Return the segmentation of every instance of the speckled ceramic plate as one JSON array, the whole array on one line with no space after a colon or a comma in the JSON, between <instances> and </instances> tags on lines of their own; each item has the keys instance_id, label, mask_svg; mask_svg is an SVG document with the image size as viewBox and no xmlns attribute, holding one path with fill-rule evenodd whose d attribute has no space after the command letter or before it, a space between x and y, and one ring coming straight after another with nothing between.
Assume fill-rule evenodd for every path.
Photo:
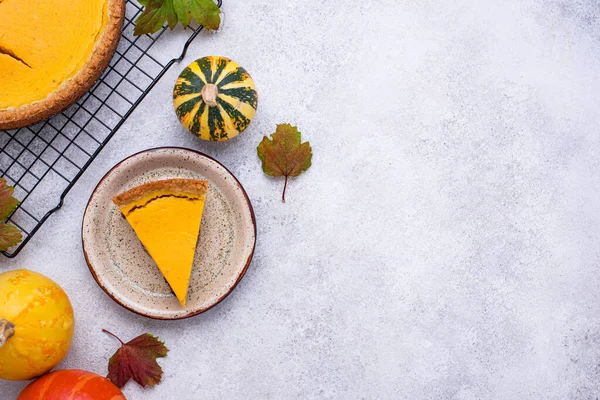
<instances>
[{"instance_id":1,"label":"speckled ceramic plate","mask_svg":"<svg viewBox=\"0 0 600 400\"><path fill-rule=\"evenodd\" d=\"M84 215L82 230L83 249L90 270L97 282L108 295L127 309L150 318L163 319L179 319L196 315L211 308L225 298L235 287L245 273L252 259L256 238L256 228L253 209L245 191L237 179L219 162L201 153L181 148L156 148L133 155L118 164L105 175L92 194ZM161 273L113 202L112 197L130 188L149 181L178 177L209 180L209 186L192 273L186 309L182 308Z\"/></svg>"}]
</instances>

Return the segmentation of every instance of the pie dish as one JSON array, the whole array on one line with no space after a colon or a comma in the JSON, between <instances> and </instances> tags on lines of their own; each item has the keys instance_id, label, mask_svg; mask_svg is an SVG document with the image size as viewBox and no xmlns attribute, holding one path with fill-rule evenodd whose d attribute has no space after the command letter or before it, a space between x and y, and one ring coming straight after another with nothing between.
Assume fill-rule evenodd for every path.
<instances>
[{"instance_id":1,"label":"pie dish","mask_svg":"<svg viewBox=\"0 0 600 400\"><path fill-rule=\"evenodd\" d=\"M217 305L233 291L247 271L252 259L256 242L256 225L251 202L243 187L233 174L217 161L197 151L181 148L167 147L148 150L133 155L115 165L100 181L92 193L84 214L82 225L82 239L84 255L91 274L102 290L117 303L131 311L150 318L168 320L187 318L201 313ZM115 195L146 183L168 179L196 179L210 182L206 197L200 232L192 269L185 309L179 301L119 208L111 201Z\"/></svg>"},{"instance_id":2,"label":"pie dish","mask_svg":"<svg viewBox=\"0 0 600 400\"><path fill-rule=\"evenodd\" d=\"M59 112L74 102L88 90L100 76L112 57L119 40L125 13L125 0L0 0L0 130L16 128L37 122Z\"/></svg>"},{"instance_id":3,"label":"pie dish","mask_svg":"<svg viewBox=\"0 0 600 400\"><path fill-rule=\"evenodd\" d=\"M185 309L190 277L208 188L208 182L203 180L185 179L169 179L146 183L135 187L117 196L113 197L113 201L127 220L169 284L181 304Z\"/></svg>"}]
</instances>

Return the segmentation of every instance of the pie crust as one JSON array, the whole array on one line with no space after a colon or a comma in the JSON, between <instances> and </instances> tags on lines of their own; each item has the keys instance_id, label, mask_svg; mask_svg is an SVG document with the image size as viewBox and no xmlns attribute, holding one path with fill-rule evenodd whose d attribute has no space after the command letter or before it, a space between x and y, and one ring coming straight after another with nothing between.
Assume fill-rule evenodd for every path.
<instances>
[{"instance_id":1,"label":"pie crust","mask_svg":"<svg viewBox=\"0 0 600 400\"><path fill-rule=\"evenodd\" d=\"M141 199L154 193L161 194L168 192L174 194L191 194L199 196L206 196L208 189L208 182L203 180L199 180L175 178L175 179L162 180L150 182L133 188L117 196L113 197L113 202L120 208L128 205L131 203Z\"/></svg>"},{"instance_id":2,"label":"pie crust","mask_svg":"<svg viewBox=\"0 0 600 400\"><path fill-rule=\"evenodd\" d=\"M126 8L125 0L109 0L108 9L108 20L87 63L71 78L67 80L56 90L48 95L45 99L22 106L0 109L0 130L14 129L29 125L47 118L61 111L73 103L91 88L107 66L111 59L120 39Z\"/></svg>"}]
</instances>

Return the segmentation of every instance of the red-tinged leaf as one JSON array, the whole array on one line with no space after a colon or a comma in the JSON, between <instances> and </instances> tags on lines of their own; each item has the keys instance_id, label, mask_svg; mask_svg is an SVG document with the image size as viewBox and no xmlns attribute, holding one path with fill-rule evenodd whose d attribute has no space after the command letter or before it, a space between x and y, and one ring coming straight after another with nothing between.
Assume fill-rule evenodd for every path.
<instances>
[{"instance_id":1,"label":"red-tinged leaf","mask_svg":"<svg viewBox=\"0 0 600 400\"><path fill-rule=\"evenodd\" d=\"M7 224L4 222L0 222L0 251L5 251L21 242L22 238L22 234L20 230L16 227L12 225Z\"/></svg>"},{"instance_id":2,"label":"red-tinged leaf","mask_svg":"<svg viewBox=\"0 0 600 400\"><path fill-rule=\"evenodd\" d=\"M16 227L5 222L6 220L12 213L20 203L17 199L13 197L14 189L13 187L9 186L4 178L0 178L0 251L5 251L21 242L22 238L21 231Z\"/></svg>"},{"instance_id":3,"label":"red-tinged leaf","mask_svg":"<svg viewBox=\"0 0 600 400\"><path fill-rule=\"evenodd\" d=\"M199 24L210 30L218 30L221 21L220 16L220 10L213 0L186 0L189 4L189 8L191 11L192 16L196 21Z\"/></svg>"},{"instance_id":4,"label":"red-tinged leaf","mask_svg":"<svg viewBox=\"0 0 600 400\"><path fill-rule=\"evenodd\" d=\"M301 134L296 127L289 124L281 124L276 127L276 132L272 134L270 139L265 136L257 148L258 155L262 162L262 167L265 174L276 177L285 176L285 182L281 201L285 202L285 192L287 187L288 177L296 177L306 170L311 166L312 154L312 150L309 142L301 143Z\"/></svg>"},{"instance_id":5,"label":"red-tinged leaf","mask_svg":"<svg viewBox=\"0 0 600 400\"><path fill-rule=\"evenodd\" d=\"M0 178L0 221L5 221L9 216L16 208L20 203L17 199L13 197L14 189L13 187L9 186L4 178Z\"/></svg>"},{"instance_id":6,"label":"red-tinged leaf","mask_svg":"<svg viewBox=\"0 0 600 400\"><path fill-rule=\"evenodd\" d=\"M120 340L121 346L113 356L109 359L108 372L107 378L113 382L117 387L122 388L131 378L143 387L154 386L161 382L163 371L155 359L167 356L168 350L164 344L156 337L150 334L144 334L137 337L127 343L122 342L117 336L106 330L102 330Z\"/></svg>"}]
</instances>

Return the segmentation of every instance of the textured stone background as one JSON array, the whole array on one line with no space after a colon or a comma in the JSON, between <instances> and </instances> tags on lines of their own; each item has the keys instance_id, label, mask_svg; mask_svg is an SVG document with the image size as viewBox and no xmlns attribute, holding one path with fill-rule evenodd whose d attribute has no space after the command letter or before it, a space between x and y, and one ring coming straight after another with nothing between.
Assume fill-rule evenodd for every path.
<instances>
[{"instance_id":1,"label":"textured stone background","mask_svg":"<svg viewBox=\"0 0 600 400\"><path fill-rule=\"evenodd\" d=\"M149 330L166 340L171 352L161 363L165 371L164 383L145 392L132 383L124 391L131 399L596 399L600 392L600 177L600 2L596 0L441 0L224 1L225 26L219 34L204 34L195 41L186 60L217 53L240 61L254 76L261 96L258 115L249 130L236 140L221 144L202 143L183 131L171 110L170 89L182 65L173 68L123 127L68 196L64 209L52 217L16 260L1 259L0 270L26 266L48 275L64 286L77 310L76 340L62 368L85 368L103 374L116 343L100 331L107 327L127 339ZM255 259L245 279L225 302L202 316L179 322L157 322L137 316L115 305L94 282L84 262L80 241L80 224L85 204L96 183L112 165L134 152L165 144L195 148L223 161L243 182L255 207L259 237ZM276 123L289 122L298 125L315 150L313 168L290 184L287 205L278 200L283 182L263 176L254 150L263 135L273 132ZM2 400L14 398L24 384L1 382Z\"/></svg>"}]
</instances>

